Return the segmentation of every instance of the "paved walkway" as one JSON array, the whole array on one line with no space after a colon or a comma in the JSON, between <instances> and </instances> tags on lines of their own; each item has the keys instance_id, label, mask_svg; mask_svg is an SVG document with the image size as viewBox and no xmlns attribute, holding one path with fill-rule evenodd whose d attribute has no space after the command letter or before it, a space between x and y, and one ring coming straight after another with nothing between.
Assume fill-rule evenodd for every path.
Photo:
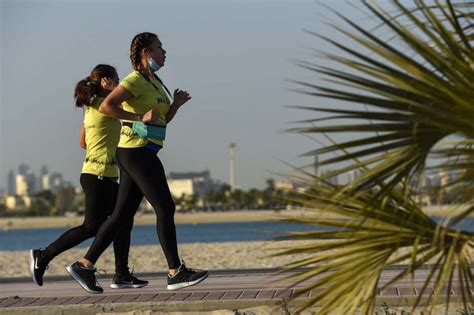
<instances>
[{"instance_id":1,"label":"paved walkway","mask_svg":"<svg viewBox=\"0 0 474 315\"><path fill-rule=\"evenodd\" d=\"M109 288L111 280L107 277L98 279L105 290L103 294L97 295L87 293L74 281L67 277L46 277L44 287L38 287L29 279L0 279L0 313L22 314L26 313L47 314L62 313L95 314L96 312L141 310L170 311L176 310L184 311L197 310L206 311L218 309L239 309L263 305L270 305L283 302L292 296L296 290L309 283L305 282L298 285L288 287L288 283L281 282L282 276L275 275L275 270L223 270L210 272L210 276L203 282L195 286L176 291L166 291L166 274L142 274L138 276L151 281L147 287L139 289L124 289L118 290ZM383 291L378 290L378 302L383 303L388 303L395 306L408 304L416 298L428 271L422 268L416 275L413 285L410 279L402 280L395 286ZM384 283L400 270L390 269L383 272L380 284ZM460 288L455 286L449 293L453 299L458 299L460 292ZM318 292L312 291L298 299L302 299L312 296Z\"/></svg>"}]
</instances>

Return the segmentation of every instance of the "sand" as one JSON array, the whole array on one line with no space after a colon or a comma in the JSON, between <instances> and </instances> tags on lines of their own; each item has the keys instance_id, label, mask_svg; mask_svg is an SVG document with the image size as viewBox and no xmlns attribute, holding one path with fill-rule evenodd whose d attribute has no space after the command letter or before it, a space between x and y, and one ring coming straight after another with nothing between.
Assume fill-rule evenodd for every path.
<instances>
[{"instance_id":1,"label":"sand","mask_svg":"<svg viewBox=\"0 0 474 315\"><path fill-rule=\"evenodd\" d=\"M292 245L291 241L276 242L268 241L258 241L254 242L197 243L189 244L179 244L180 257L184 260L188 266L196 268L204 268L212 270L222 269L273 268L281 266L295 259L292 257L266 257L279 250ZM134 267L135 273L148 272L167 272L166 260L159 245L147 245L145 246L135 246L131 248L129 257L129 265ZM0 255L0 266L2 266L2 277L18 277L29 276L28 251L2 251ZM72 249L56 257L50 264L45 275L67 275L65 267L83 256L87 249L81 248L79 249ZM99 269L103 269L109 274L114 274L114 261L113 250L109 247L96 264Z\"/></svg>"},{"instance_id":2,"label":"sand","mask_svg":"<svg viewBox=\"0 0 474 315\"><path fill-rule=\"evenodd\" d=\"M185 260L186 264L193 268L203 268L211 270L230 269L275 268L282 267L298 259L306 258L309 254L272 257L268 257L286 248L291 248L297 245L314 243L314 241L266 241L238 242L204 243L179 244L180 257ZM137 274L145 272L167 272L166 260L159 245L131 246L129 258L129 266L133 267ZM28 251L1 251L0 256L0 265L3 269L1 278L10 277L29 277ZM50 264L45 275L67 275L65 267L83 256L87 249L81 248L79 249L72 249L56 257ZM114 260L113 251L110 246L99 259L96 266L110 274L114 274ZM409 250L405 248L400 251L398 255L406 254ZM474 256L474 249L470 248L469 253ZM409 263L409 259L401 263ZM432 264L434 261L427 262Z\"/></svg>"}]
</instances>

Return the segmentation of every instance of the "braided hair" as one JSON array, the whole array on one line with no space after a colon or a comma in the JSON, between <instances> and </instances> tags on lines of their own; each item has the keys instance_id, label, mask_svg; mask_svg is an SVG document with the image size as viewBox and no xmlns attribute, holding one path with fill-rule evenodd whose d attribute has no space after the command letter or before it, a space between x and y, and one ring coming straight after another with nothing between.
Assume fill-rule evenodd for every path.
<instances>
[{"instance_id":1,"label":"braided hair","mask_svg":"<svg viewBox=\"0 0 474 315\"><path fill-rule=\"evenodd\" d=\"M74 93L75 105L76 107L90 106L94 100L100 92L101 88L101 79L107 77L111 78L116 74L116 70L113 66L103 64L99 64L94 68L89 76L82 80L77 83Z\"/></svg>"},{"instance_id":2,"label":"braided hair","mask_svg":"<svg viewBox=\"0 0 474 315\"><path fill-rule=\"evenodd\" d=\"M143 32L138 34L132 39L130 51L130 56L132 68L137 71L143 74L144 70L141 62L141 51L145 48L149 48L155 40L158 40L158 36L155 34L147 32Z\"/></svg>"}]
</instances>

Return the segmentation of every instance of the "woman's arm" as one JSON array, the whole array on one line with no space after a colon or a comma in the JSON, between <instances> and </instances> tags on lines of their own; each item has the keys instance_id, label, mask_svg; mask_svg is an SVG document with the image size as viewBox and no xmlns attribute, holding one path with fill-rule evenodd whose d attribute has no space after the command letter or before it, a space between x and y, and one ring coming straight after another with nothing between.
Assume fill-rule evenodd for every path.
<instances>
[{"instance_id":1,"label":"woman's arm","mask_svg":"<svg viewBox=\"0 0 474 315\"><path fill-rule=\"evenodd\" d=\"M81 148L85 149L87 148L86 144L85 135L85 130L84 125L82 125L80 130L79 143Z\"/></svg>"},{"instance_id":2,"label":"woman's arm","mask_svg":"<svg viewBox=\"0 0 474 315\"><path fill-rule=\"evenodd\" d=\"M122 103L134 97L132 93L125 88L119 85L109 94L101 104L99 108L99 112L110 117L117 119L128 120L132 121L153 122L158 119L158 115L156 111L151 110L142 115L125 111L122 107Z\"/></svg>"},{"instance_id":3,"label":"woman's arm","mask_svg":"<svg viewBox=\"0 0 474 315\"><path fill-rule=\"evenodd\" d=\"M166 123L168 123L173 119L177 112L180 106L177 106L174 102L170 107L166 115Z\"/></svg>"},{"instance_id":4,"label":"woman's arm","mask_svg":"<svg viewBox=\"0 0 474 315\"><path fill-rule=\"evenodd\" d=\"M189 100L191 99L191 97L189 93L185 91L177 89L174 92L174 96L173 98L174 100L169 109L169 110L166 115L166 123L168 123L173 119L177 112L180 107Z\"/></svg>"},{"instance_id":5,"label":"woman's arm","mask_svg":"<svg viewBox=\"0 0 474 315\"><path fill-rule=\"evenodd\" d=\"M118 86L109 94L101 104L99 108L99 112L103 114L116 119L120 119L134 121L142 121L143 115L138 114L125 111L121 106L122 103L129 99L133 98L133 94L125 88L121 86Z\"/></svg>"}]
</instances>

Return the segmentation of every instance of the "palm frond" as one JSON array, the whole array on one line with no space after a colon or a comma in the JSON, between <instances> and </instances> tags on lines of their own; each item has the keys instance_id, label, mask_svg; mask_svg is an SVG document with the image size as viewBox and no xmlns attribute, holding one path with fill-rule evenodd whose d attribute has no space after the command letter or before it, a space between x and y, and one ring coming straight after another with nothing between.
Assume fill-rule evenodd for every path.
<instances>
[{"instance_id":1,"label":"palm frond","mask_svg":"<svg viewBox=\"0 0 474 315\"><path fill-rule=\"evenodd\" d=\"M420 288L414 310L427 296L432 306L441 301L451 303L449 291L454 287L461 288L463 308L467 311L472 304L474 232L461 230L458 225L473 212L474 178L474 52L471 42L474 38L474 2L435 2L428 5L422 0L414 0L413 8L394 0L392 13L372 3L362 1L366 9L380 24L376 27L389 33L390 42L347 17L334 12L347 26L332 25L348 42L308 31L311 35L332 45L338 52L321 52L322 57L338 66L332 67L306 61L297 62L299 66L322 77L319 83L292 81L299 86L298 92L319 98L316 106L296 107L319 115L300 122L303 126L290 130L303 134L323 135L331 143L305 153L320 156L319 165L334 168L323 176L312 175L301 170L303 175L290 178L295 182L306 187L305 191L292 194L290 201L302 205L309 213L303 217L287 217L285 222L323 226L326 230L292 232L275 240L305 240L314 242L281 251L275 255L309 254L285 267L281 272L305 270L288 275L288 279L298 283L311 280L311 284L297 293L316 292L303 307L319 304L321 314L334 311L339 314L366 313L373 312L381 275L387 267L403 263L408 266L387 280L381 289L386 289L405 277L414 277L415 271L427 264L429 271ZM420 194L410 183L421 181L425 171L455 173L455 180L438 186L437 191L460 189L458 199L467 204L459 216L436 221L427 215L415 199ZM360 175L341 185L331 183L329 179L359 170ZM324 100L339 101L337 108L322 105ZM337 134L348 134L350 140L336 141Z\"/></svg>"}]
</instances>

